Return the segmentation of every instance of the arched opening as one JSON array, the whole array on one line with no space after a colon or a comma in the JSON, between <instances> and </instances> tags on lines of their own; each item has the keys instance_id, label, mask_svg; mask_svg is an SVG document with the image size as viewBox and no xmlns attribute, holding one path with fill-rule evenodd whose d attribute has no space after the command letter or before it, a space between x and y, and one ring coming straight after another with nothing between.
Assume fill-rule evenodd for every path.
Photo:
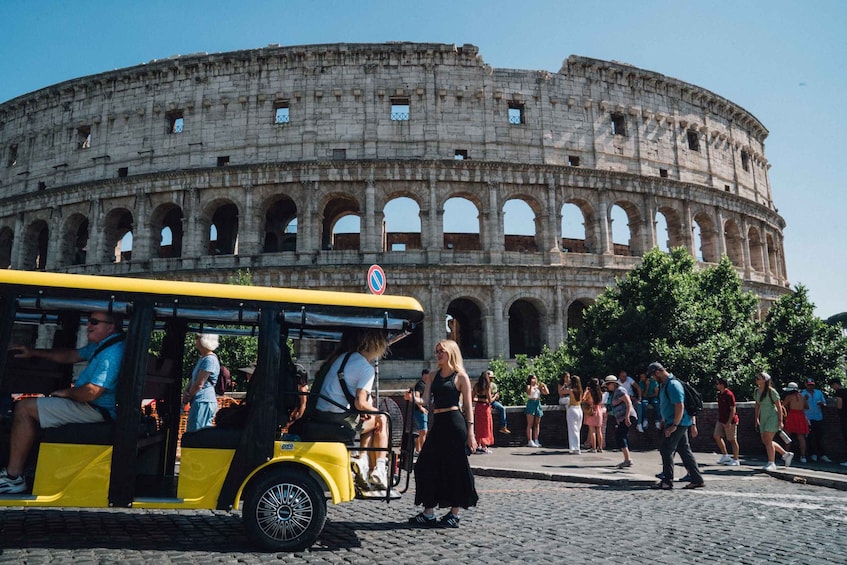
<instances>
[{"instance_id":1,"label":"arched opening","mask_svg":"<svg viewBox=\"0 0 847 565\"><path fill-rule=\"evenodd\" d=\"M724 236L726 244L726 253L732 263L737 267L743 267L743 241L739 227L734 220L728 219L724 225Z\"/></svg>"},{"instance_id":2,"label":"arched opening","mask_svg":"<svg viewBox=\"0 0 847 565\"><path fill-rule=\"evenodd\" d=\"M361 233L360 212L358 202L351 197L339 196L330 201L324 209L324 215L322 228L321 249L326 250L360 250Z\"/></svg>"},{"instance_id":3,"label":"arched opening","mask_svg":"<svg viewBox=\"0 0 847 565\"><path fill-rule=\"evenodd\" d=\"M701 212L694 216L694 231L695 249L698 253L696 258L702 262L717 263L719 259L717 252L717 234L711 217L706 214Z\"/></svg>"},{"instance_id":4,"label":"arched opening","mask_svg":"<svg viewBox=\"0 0 847 565\"><path fill-rule=\"evenodd\" d=\"M7 269L11 267L12 248L14 240L14 234L13 230L7 227L0 229L0 268Z\"/></svg>"},{"instance_id":5,"label":"arched opening","mask_svg":"<svg viewBox=\"0 0 847 565\"><path fill-rule=\"evenodd\" d=\"M671 248L667 222L665 215L660 212L657 212L654 222L656 233L656 247L660 250L668 253Z\"/></svg>"},{"instance_id":6,"label":"arched opening","mask_svg":"<svg viewBox=\"0 0 847 565\"><path fill-rule=\"evenodd\" d=\"M569 305L567 312L567 329L568 333L572 330L577 331L585 324L585 310L593 303L593 299L583 299L577 299Z\"/></svg>"},{"instance_id":7,"label":"arched opening","mask_svg":"<svg viewBox=\"0 0 847 565\"><path fill-rule=\"evenodd\" d=\"M445 249L468 251L481 250L481 244L479 213L475 204L466 198L454 197L447 200L444 204L443 224L444 244Z\"/></svg>"},{"instance_id":8,"label":"arched opening","mask_svg":"<svg viewBox=\"0 0 847 565\"><path fill-rule=\"evenodd\" d=\"M764 246L760 237L759 232L755 227L751 227L748 231L748 248L750 259L752 269L757 272L764 273L764 258L763 254L764 250Z\"/></svg>"},{"instance_id":9,"label":"arched opening","mask_svg":"<svg viewBox=\"0 0 847 565\"><path fill-rule=\"evenodd\" d=\"M562 216L561 229L561 252L580 253L597 253L592 225L593 221L593 215L589 206L583 202L577 202L563 204L561 211Z\"/></svg>"},{"instance_id":10,"label":"arched opening","mask_svg":"<svg viewBox=\"0 0 847 565\"><path fill-rule=\"evenodd\" d=\"M626 202L615 203L610 209L609 218L613 243L613 251L614 255L628 256L637 256L643 253L639 240L640 233L639 224L639 216L637 208L633 204Z\"/></svg>"},{"instance_id":11,"label":"arched opening","mask_svg":"<svg viewBox=\"0 0 847 565\"><path fill-rule=\"evenodd\" d=\"M292 199L285 197L278 200L271 205L266 213L265 220L265 232L263 246L263 253L269 253L289 251L296 251L297 245L297 210L296 205Z\"/></svg>"},{"instance_id":12,"label":"arched opening","mask_svg":"<svg viewBox=\"0 0 847 565\"><path fill-rule=\"evenodd\" d=\"M47 259L49 235L49 229L46 221L42 220L36 220L26 228L23 244L23 268L26 270L45 270Z\"/></svg>"},{"instance_id":13,"label":"arched opening","mask_svg":"<svg viewBox=\"0 0 847 565\"><path fill-rule=\"evenodd\" d=\"M540 355L543 344L543 339L541 333L541 317L536 307L530 302L526 300L517 300L509 307L509 341L510 357L513 358L520 354L531 356Z\"/></svg>"},{"instance_id":14,"label":"arched opening","mask_svg":"<svg viewBox=\"0 0 847 565\"><path fill-rule=\"evenodd\" d=\"M236 205L232 203L228 203L217 208L212 216L212 222L210 227L209 248L210 255L238 255L238 232L239 226L238 213L238 209Z\"/></svg>"},{"instance_id":15,"label":"arched opening","mask_svg":"<svg viewBox=\"0 0 847 565\"><path fill-rule=\"evenodd\" d=\"M770 274L775 276L780 273L780 269L778 265L778 255L772 234L767 234L766 239L767 251Z\"/></svg>"},{"instance_id":16,"label":"arched opening","mask_svg":"<svg viewBox=\"0 0 847 565\"><path fill-rule=\"evenodd\" d=\"M464 358L469 359L485 358L484 343L484 330L481 312L478 306L472 301L468 299L456 299L450 303L446 313L446 326L447 338L457 342Z\"/></svg>"},{"instance_id":17,"label":"arched opening","mask_svg":"<svg viewBox=\"0 0 847 565\"><path fill-rule=\"evenodd\" d=\"M103 260L107 262L118 262L131 260L133 216L127 209L122 208L118 208L109 212L105 218L104 223L104 255Z\"/></svg>"},{"instance_id":18,"label":"arched opening","mask_svg":"<svg viewBox=\"0 0 847 565\"><path fill-rule=\"evenodd\" d=\"M680 214L672 208L668 207L659 207L655 218L657 245L663 251L668 252L675 247L685 246L686 242L683 236L682 220Z\"/></svg>"},{"instance_id":19,"label":"arched opening","mask_svg":"<svg viewBox=\"0 0 847 565\"><path fill-rule=\"evenodd\" d=\"M519 199L510 199L503 205L504 243L505 251L516 251L525 253L538 251L539 247L537 237L536 214L526 201Z\"/></svg>"},{"instance_id":20,"label":"arched opening","mask_svg":"<svg viewBox=\"0 0 847 565\"><path fill-rule=\"evenodd\" d=\"M59 261L64 265L83 265L86 261L89 236L89 221L83 214L73 214L64 222L62 237L60 243Z\"/></svg>"},{"instance_id":21,"label":"arched opening","mask_svg":"<svg viewBox=\"0 0 847 565\"><path fill-rule=\"evenodd\" d=\"M387 202L383 210L383 250L390 252L401 252L409 250L418 250L423 248L422 242L420 208L416 201L408 197L397 197Z\"/></svg>"},{"instance_id":22,"label":"arched opening","mask_svg":"<svg viewBox=\"0 0 847 565\"><path fill-rule=\"evenodd\" d=\"M155 247L158 258L174 258L182 256L182 250L184 230L183 225L183 214L181 208L175 205L169 205L163 207L155 213L152 221L154 234L158 231L158 241Z\"/></svg>"}]
</instances>

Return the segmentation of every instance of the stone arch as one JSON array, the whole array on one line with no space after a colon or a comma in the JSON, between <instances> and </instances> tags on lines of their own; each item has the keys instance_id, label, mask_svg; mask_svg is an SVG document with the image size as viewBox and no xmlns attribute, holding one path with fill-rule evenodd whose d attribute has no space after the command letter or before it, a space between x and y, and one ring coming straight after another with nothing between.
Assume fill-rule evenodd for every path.
<instances>
[{"instance_id":1,"label":"stone arch","mask_svg":"<svg viewBox=\"0 0 847 565\"><path fill-rule=\"evenodd\" d=\"M732 219L727 219L724 223L724 237L726 244L726 253L732 263L737 267L744 267L743 250L743 239L737 223Z\"/></svg>"},{"instance_id":2,"label":"stone arch","mask_svg":"<svg viewBox=\"0 0 847 565\"><path fill-rule=\"evenodd\" d=\"M382 235L382 250L389 252L400 252L410 250L418 250L423 248L422 233L421 211L419 202L414 196L403 193L393 195L387 200L383 210Z\"/></svg>"},{"instance_id":3,"label":"stone arch","mask_svg":"<svg viewBox=\"0 0 847 565\"><path fill-rule=\"evenodd\" d=\"M568 199L563 205L561 211L562 217L561 234L561 249L566 252L585 253L600 253L595 232L593 228L596 222L596 216L594 208L588 201L581 199ZM581 216L581 230L575 229L576 214L571 213L574 206ZM579 235L581 231L581 238L575 236Z\"/></svg>"},{"instance_id":4,"label":"stone arch","mask_svg":"<svg viewBox=\"0 0 847 565\"><path fill-rule=\"evenodd\" d=\"M297 251L298 210L295 202L288 195L283 195L268 203L265 214L263 244L262 253L269 253L291 251Z\"/></svg>"},{"instance_id":5,"label":"stone arch","mask_svg":"<svg viewBox=\"0 0 847 565\"><path fill-rule=\"evenodd\" d=\"M771 275L778 276L780 272L780 269L778 261L778 251L772 234L768 233L766 236L766 250L768 258L769 269Z\"/></svg>"},{"instance_id":6,"label":"stone arch","mask_svg":"<svg viewBox=\"0 0 847 565\"><path fill-rule=\"evenodd\" d=\"M102 260L106 262L119 262L131 260L131 249L122 248L122 241L129 233L131 238L134 221L132 213L125 208L114 208L105 217L103 222L104 254Z\"/></svg>"},{"instance_id":7,"label":"stone arch","mask_svg":"<svg viewBox=\"0 0 847 565\"><path fill-rule=\"evenodd\" d=\"M700 212L694 215L694 219L695 258L704 262L715 263L719 262L717 242L717 232L715 228L715 224L710 215L704 212ZM699 256L696 255L699 250Z\"/></svg>"},{"instance_id":8,"label":"stone arch","mask_svg":"<svg viewBox=\"0 0 847 565\"><path fill-rule=\"evenodd\" d=\"M509 354L510 358L514 358L519 354L525 354L529 356L536 356L541 353L546 336L542 335L544 312L543 306L537 299L519 298L508 307L508 320Z\"/></svg>"},{"instance_id":9,"label":"stone arch","mask_svg":"<svg viewBox=\"0 0 847 565\"><path fill-rule=\"evenodd\" d=\"M62 265L84 265L86 261L89 237L89 220L84 214L78 213L74 213L69 216L63 224L58 261Z\"/></svg>"},{"instance_id":10,"label":"stone arch","mask_svg":"<svg viewBox=\"0 0 847 565\"><path fill-rule=\"evenodd\" d=\"M544 229L541 225L542 208L534 198L522 195L515 195L505 201L502 208L504 244L505 251L535 252L542 248L541 235Z\"/></svg>"},{"instance_id":11,"label":"stone arch","mask_svg":"<svg viewBox=\"0 0 847 565\"><path fill-rule=\"evenodd\" d=\"M757 228L751 226L748 230L748 251L750 259L751 268L757 272L764 273L764 246Z\"/></svg>"},{"instance_id":12,"label":"stone arch","mask_svg":"<svg viewBox=\"0 0 847 565\"><path fill-rule=\"evenodd\" d=\"M0 230L0 269L7 269L11 267L12 261L12 251L14 240L14 231L8 227L2 227Z\"/></svg>"},{"instance_id":13,"label":"stone arch","mask_svg":"<svg viewBox=\"0 0 847 565\"><path fill-rule=\"evenodd\" d=\"M613 240L613 252L615 255L634 256L638 256L643 255L644 250L641 241L641 214L637 206L630 202L623 200L619 200L612 203L608 211L607 215ZM621 228L616 226L615 222L616 208L622 209L626 219L626 229ZM621 242L621 237L626 237L626 243Z\"/></svg>"},{"instance_id":14,"label":"stone arch","mask_svg":"<svg viewBox=\"0 0 847 565\"><path fill-rule=\"evenodd\" d=\"M229 199L217 199L207 206L201 220L201 228L206 234L206 252L211 255L238 255L239 207Z\"/></svg>"},{"instance_id":15,"label":"stone arch","mask_svg":"<svg viewBox=\"0 0 847 565\"><path fill-rule=\"evenodd\" d=\"M595 299L584 297L573 300L567 307L567 321L566 334L570 332L570 330L577 330L583 326L585 321L584 310L594 303Z\"/></svg>"},{"instance_id":16,"label":"stone arch","mask_svg":"<svg viewBox=\"0 0 847 565\"><path fill-rule=\"evenodd\" d=\"M683 231L681 215L676 209L668 206L659 206L657 210L657 216L660 215L664 218L665 230L665 234L659 234L657 228L657 246L666 250L685 245L685 239L683 235ZM660 244L663 240L666 243L664 247ZM657 227L658 225L658 217L657 219Z\"/></svg>"},{"instance_id":17,"label":"stone arch","mask_svg":"<svg viewBox=\"0 0 847 565\"><path fill-rule=\"evenodd\" d=\"M442 202L443 217L443 244L445 249L450 249L466 251L477 251L482 249L483 242L482 238L484 232L480 213L481 207L476 197L463 193L452 194ZM468 204L473 207L476 214L476 232L471 230L474 218Z\"/></svg>"},{"instance_id":18,"label":"stone arch","mask_svg":"<svg viewBox=\"0 0 847 565\"><path fill-rule=\"evenodd\" d=\"M468 297L460 297L451 301L447 308L445 319L447 338L455 340L458 344L464 358L469 359L485 358L485 329L483 321L483 312L476 300Z\"/></svg>"},{"instance_id":19,"label":"stone arch","mask_svg":"<svg viewBox=\"0 0 847 565\"><path fill-rule=\"evenodd\" d=\"M182 252L184 233L184 217L182 209L174 203L166 203L157 207L151 216L151 225L150 236L152 240L152 247L155 251L155 257L162 258L173 258L182 256Z\"/></svg>"},{"instance_id":20,"label":"stone arch","mask_svg":"<svg viewBox=\"0 0 847 565\"><path fill-rule=\"evenodd\" d=\"M26 270L45 270L48 250L49 232L49 228L47 222L41 218L30 223L24 231L24 238L22 244L22 268Z\"/></svg>"},{"instance_id":21,"label":"stone arch","mask_svg":"<svg viewBox=\"0 0 847 565\"><path fill-rule=\"evenodd\" d=\"M339 193L330 196L323 208L323 215L321 237L321 250L359 250L361 237L361 215L359 202L352 196L348 194ZM339 221L348 216L355 216L359 221L357 232L336 234L336 227Z\"/></svg>"}]
</instances>

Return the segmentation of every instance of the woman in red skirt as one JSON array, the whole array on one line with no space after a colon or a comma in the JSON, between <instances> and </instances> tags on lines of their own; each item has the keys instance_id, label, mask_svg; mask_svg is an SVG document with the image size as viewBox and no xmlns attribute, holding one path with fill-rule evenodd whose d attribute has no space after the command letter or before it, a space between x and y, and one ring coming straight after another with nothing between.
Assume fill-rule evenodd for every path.
<instances>
[{"instance_id":1,"label":"woman in red skirt","mask_svg":"<svg viewBox=\"0 0 847 565\"><path fill-rule=\"evenodd\" d=\"M808 409L808 402L807 398L799 393L798 383L790 382L784 390L787 394L783 403L783 405L787 411L787 417L785 418L784 431L789 434L795 434L800 448L801 462L806 463L806 443L805 436L809 433L810 427L807 419L804 410Z\"/></svg>"}]
</instances>

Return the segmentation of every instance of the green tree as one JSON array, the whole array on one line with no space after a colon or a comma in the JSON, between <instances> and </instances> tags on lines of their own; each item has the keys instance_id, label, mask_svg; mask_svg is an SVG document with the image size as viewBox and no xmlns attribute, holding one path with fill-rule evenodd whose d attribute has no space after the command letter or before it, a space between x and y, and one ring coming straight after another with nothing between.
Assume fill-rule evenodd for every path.
<instances>
[{"instance_id":1,"label":"green tree","mask_svg":"<svg viewBox=\"0 0 847 565\"><path fill-rule=\"evenodd\" d=\"M546 403L555 403L558 397L557 386L560 375L565 371L572 372L575 366L574 359L565 347L560 347L554 350L545 345L540 354L534 358L530 358L525 355L517 355L513 366L500 358L491 360L489 368L495 375L501 395L501 402L505 405L520 405L526 403L526 388L528 377L533 374L537 376L539 381L546 384L550 392L541 402Z\"/></svg>"},{"instance_id":2,"label":"green tree","mask_svg":"<svg viewBox=\"0 0 847 565\"><path fill-rule=\"evenodd\" d=\"M814 315L814 304L809 301L807 289L802 285L798 285L791 294L784 295L771 308L766 318L763 334L762 355L766 360L769 373L781 386L791 381L800 382L809 376L822 383L833 377L841 378L844 374L843 363L847 347L847 342L840 327L831 325Z\"/></svg>"},{"instance_id":3,"label":"green tree","mask_svg":"<svg viewBox=\"0 0 847 565\"><path fill-rule=\"evenodd\" d=\"M758 362L757 327L753 319L757 301L754 295L743 291L742 282L728 258L724 257L718 265L699 271L695 262L685 248L675 248L669 253L654 249L645 254L641 264L603 293L585 312L585 324L569 339L569 348L583 374L598 377L624 369L636 372L654 360L659 360L680 377L690 381L709 399L714 397L713 381L718 377L726 377L732 386L747 381L752 369Z\"/></svg>"}]
</instances>

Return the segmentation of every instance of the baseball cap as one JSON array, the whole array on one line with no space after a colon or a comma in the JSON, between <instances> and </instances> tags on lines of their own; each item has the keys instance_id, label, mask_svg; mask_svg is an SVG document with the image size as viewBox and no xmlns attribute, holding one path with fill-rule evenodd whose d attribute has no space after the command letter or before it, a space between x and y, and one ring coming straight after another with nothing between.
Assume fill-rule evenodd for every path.
<instances>
[{"instance_id":1,"label":"baseball cap","mask_svg":"<svg viewBox=\"0 0 847 565\"><path fill-rule=\"evenodd\" d=\"M647 369L647 373L648 375L652 375L654 373L659 370L664 370L664 367L658 362L651 362Z\"/></svg>"},{"instance_id":2,"label":"baseball cap","mask_svg":"<svg viewBox=\"0 0 847 565\"><path fill-rule=\"evenodd\" d=\"M805 384L807 385L811 384L813 385L815 384L815 380L812 378L808 378L805 380Z\"/></svg>"}]
</instances>

